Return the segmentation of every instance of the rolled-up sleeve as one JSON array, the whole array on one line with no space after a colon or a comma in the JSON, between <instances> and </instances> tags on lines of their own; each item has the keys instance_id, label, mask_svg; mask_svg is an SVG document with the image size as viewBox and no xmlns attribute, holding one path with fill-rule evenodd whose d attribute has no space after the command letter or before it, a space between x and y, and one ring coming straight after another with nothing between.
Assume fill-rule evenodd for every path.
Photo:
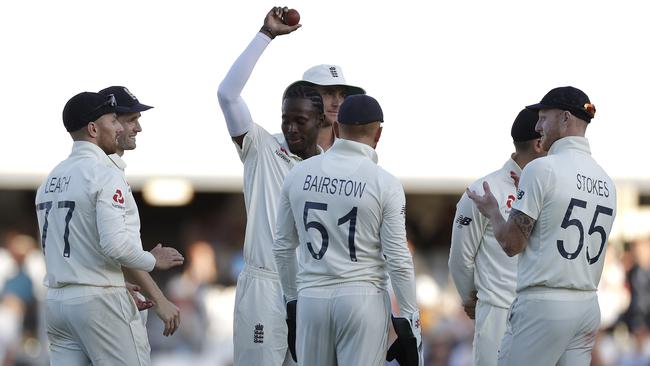
<instances>
[{"instance_id":1,"label":"rolled-up sleeve","mask_svg":"<svg viewBox=\"0 0 650 366\"><path fill-rule=\"evenodd\" d=\"M96 219L99 238L99 246L102 253L125 267L141 270L149 272L154 268L156 260L150 252L143 250L130 242L126 221L126 207L125 203L128 186L117 170L113 173L110 169L99 172L98 182L100 186L96 198Z\"/></svg>"}]
</instances>

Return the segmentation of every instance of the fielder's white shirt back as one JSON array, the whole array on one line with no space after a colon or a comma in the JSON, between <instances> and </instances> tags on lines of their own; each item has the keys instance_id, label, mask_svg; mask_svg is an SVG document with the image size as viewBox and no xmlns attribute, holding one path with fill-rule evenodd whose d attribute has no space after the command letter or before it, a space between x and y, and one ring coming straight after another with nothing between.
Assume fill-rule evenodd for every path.
<instances>
[{"instance_id":1,"label":"fielder's white shirt back","mask_svg":"<svg viewBox=\"0 0 650 366\"><path fill-rule=\"evenodd\" d=\"M128 186L121 171L116 168L105 153L97 145L84 141L75 141L70 156L54 168L38 189L35 202L47 272L44 283L47 287L60 287L70 284L98 286L125 286L121 266L147 271L151 271L155 264L155 259L151 253L142 250L131 243L126 223L126 210Z\"/></svg>"},{"instance_id":2,"label":"fielder's white shirt back","mask_svg":"<svg viewBox=\"0 0 650 366\"><path fill-rule=\"evenodd\" d=\"M572 136L559 139L553 143L546 157L539 158L527 164L521 175L517 200L513 207L536 220L527 245L519 257L517 291L536 286L592 291L596 291L603 268L608 236L611 230L616 212L616 189L613 181L591 156L588 140L583 137Z\"/></svg>"},{"instance_id":3,"label":"fielder's white shirt back","mask_svg":"<svg viewBox=\"0 0 650 366\"><path fill-rule=\"evenodd\" d=\"M354 282L369 283L386 290L389 271L402 316L409 316L417 310L415 295L414 272L412 259L406 243L405 220L405 195L399 180L377 165L377 155L371 147L361 143L338 138L327 152L298 164L285 179L278 209L277 235L274 250L283 287L287 301L297 297L297 291L305 288L336 285Z\"/></svg>"},{"instance_id":4,"label":"fielder's white shirt back","mask_svg":"<svg viewBox=\"0 0 650 366\"><path fill-rule=\"evenodd\" d=\"M479 300L501 308L508 308L514 299L515 295L518 256L508 257L494 236L494 231L489 219L480 213L473 201L464 193L458 203L452 233L449 266L451 276L463 302L470 302L472 291L476 291ZM516 199L516 188L513 180L510 175L511 171L521 176L521 169L514 160L509 159L502 168L472 183L469 189L481 195L485 194L482 185L484 181L488 182L490 188L498 203L501 214L506 220L510 212L513 204Z\"/></svg>"},{"instance_id":5,"label":"fielder's white shirt back","mask_svg":"<svg viewBox=\"0 0 650 366\"><path fill-rule=\"evenodd\" d=\"M296 163L302 161L300 157L290 152L282 134L272 135L254 122L246 134L241 148L235 143L239 155L244 165L244 196L247 215L247 221L244 248L244 255L245 263L256 268L263 268L270 271L277 272L272 250L276 223L276 215L281 187L285 177L290 170Z\"/></svg>"}]
</instances>

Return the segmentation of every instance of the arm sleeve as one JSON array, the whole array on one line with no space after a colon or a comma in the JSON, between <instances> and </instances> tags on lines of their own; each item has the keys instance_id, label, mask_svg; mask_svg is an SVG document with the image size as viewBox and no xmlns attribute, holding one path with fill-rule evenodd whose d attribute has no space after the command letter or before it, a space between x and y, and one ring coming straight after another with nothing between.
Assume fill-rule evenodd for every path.
<instances>
[{"instance_id":1,"label":"arm sleeve","mask_svg":"<svg viewBox=\"0 0 650 366\"><path fill-rule=\"evenodd\" d=\"M124 193L128 188L127 184L119 175L118 171L112 167L103 172L97 172L104 175L104 178L99 180L100 184L96 199L96 214L100 251L108 257L118 262L122 266L149 272L155 267L155 259L152 254L132 244L129 240L126 222L126 208L124 202L125 197ZM112 175L111 169L115 171Z\"/></svg>"},{"instance_id":2,"label":"arm sleeve","mask_svg":"<svg viewBox=\"0 0 650 366\"><path fill-rule=\"evenodd\" d=\"M405 222L405 197L403 189L398 181L387 192L382 204L382 221L380 227L380 237L382 249L385 256L389 275L399 308L401 317L409 318L417 311L416 292L413 261L407 245Z\"/></svg>"},{"instance_id":3,"label":"arm sleeve","mask_svg":"<svg viewBox=\"0 0 650 366\"><path fill-rule=\"evenodd\" d=\"M278 206L276 229L276 238L274 242L273 251L281 282L282 287L286 302L297 299L297 289L296 280L298 265L297 261L296 248L299 244L299 239L294 218L289 199L290 176L287 176L284 182Z\"/></svg>"},{"instance_id":4,"label":"arm sleeve","mask_svg":"<svg viewBox=\"0 0 650 366\"><path fill-rule=\"evenodd\" d=\"M476 290L474 281L475 263L475 258L483 236L486 225L485 220L467 194L463 194L457 205L457 210L452 229L451 246L449 260L449 268L451 277L463 303L469 302L472 297L472 292Z\"/></svg>"},{"instance_id":5,"label":"arm sleeve","mask_svg":"<svg viewBox=\"0 0 650 366\"><path fill-rule=\"evenodd\" d=\"M244 51L235 62L218 88L218 99L223 112L229 133L233 137L244 135L248 132L252 123L252 118L249 110L245 102L241 96L241 93L253 70L256 63L263 52L270 42L270 38L261 33L257 33L255 37Z\"/></svg>"},{"instance_id":6,"label":"arm sleeve","mask_svg":"<svg viewBox=\"0 0 650 366\"><path fill-rule=\"evenodd\" d=\"M537 159L528 163L522 172L517 192L517 198L513 205L513 208L525 214L534 220L537 220L542 209L544 202L545 191L553 189L553 185L551 182L552 171L549 165L544 162L544 159Z\"/></svg>"}]
</instances>

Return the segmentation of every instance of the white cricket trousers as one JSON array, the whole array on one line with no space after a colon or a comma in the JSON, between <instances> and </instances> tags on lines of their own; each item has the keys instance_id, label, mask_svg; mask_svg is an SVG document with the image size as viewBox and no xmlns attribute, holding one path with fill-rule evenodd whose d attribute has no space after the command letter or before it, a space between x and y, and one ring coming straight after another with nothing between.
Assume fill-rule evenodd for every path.
<instances>
[{"instance_id":1,"label":"white cricket trousers","mask_svg":"<svg viewBox=\"0 0 650 366\"><path fill-rule=\"evenodd\" d=\"M288 349L287 339L288 331L286 321L286 307L278 274L271 271L256 268L246 265L240 274L237 282L234 312L233 337L234 347L234 366L283 366L295 365Z\"/></svg>"},{"instance_id":2,"label":"white cricket trousers","mask_svg":"<svg viewBox=\"0 0 650 366\"><path fill-rule=\"evenodd\" d=\"M357 282L343 285L302 289L298 294L297 309L297 342L296 349L299 366L384 366L387 348L390 314L390 300L387 292L370 284Z\"/></svg>"},{"instance_id":3,"label":"white cricket trousers","mask_svg":"<svg viewBox=\"0 0 650 366\"><path fill-rule=\"evenodd\" d=\"M111 287L77 286L70 285L62 288L51 288L47 290L46 307L46 316L47 332L50 345L50 365L55 366L87 366L91 364L95 366L150 366L150 349L147 334L133 299L125 287Z\"/></svg>"},{"instance_id":4,"label":"white cricket trousers","mask_svg":"<svg viewBox=\"0 0 650 366\"><path fill-rule=\"evenodd\" d=\"M565 366L590 366L591 354L600 321L600 312L596 291L581 291L565 289L554 289L542 287L527 288L518 294L511 307L506 334L502 342L498 360L498 366L550 366L554 365Z\"/></svg>"},{"instance_id":5,"label":"white cricket trousers","mask_svg":"<svg viewBox=\"0 0 650 366\"><path fill-rule=\"evenodd\" d=\"M497 362L498 352L501 341L506 331L508 313L510 309L495 306L486 302L479 300L476 307L475 318L475 328L473 344L473 357L475 366L496 366Z\"/></svg>"}]
</instances>

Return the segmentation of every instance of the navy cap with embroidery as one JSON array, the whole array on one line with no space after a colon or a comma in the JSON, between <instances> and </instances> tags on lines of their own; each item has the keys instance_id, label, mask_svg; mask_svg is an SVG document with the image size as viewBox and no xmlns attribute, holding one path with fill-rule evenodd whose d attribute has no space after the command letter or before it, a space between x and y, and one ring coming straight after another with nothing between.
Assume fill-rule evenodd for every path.
<instances>
[{"instance_id":1,"label":"navy cap with embroidery","mask_svg":"<svg viewBox=\"0 0 650 366\"><path fill-rule=\"evenodd\" d=\"M534 129L538 120L538 111L526 108L524 109L520 111L512 125L511 130L511 136L514 142L520 142L527 141L539 138L542 136Z\"/></svg>"},{"instance_id":2,"label":"navy cap with embroidery","mask_svg":"<svg viewBox=\"0 0 650 366\"><path fill-rule=\"evenodd\" d=\"M370 96L363 94L359 94L357 95L347 96L344 100L339 109L338 116L338 121L340 124L353 125L361 125L376 122L383 122L383 112L377 100Z\"/></svg>"},{"instance_id":3,"label":"navy cap with embroidery","mask_svg":"<svg viewBox=\"0 0 650 366\"><path fill-rule=\"evenodd\" d=\"M101 90L99 93L103 95L108 95L112 94L115 96L117 103L117 113L133 113L145 111L154 107L146 105L139 102L135 95L129 91L126 87L120 86L112 86Z\"/></svg>"},{"instance_id":4,"label":"navy cap with embroidery","mask_svg":"<svg viewBox=\"0 0 650 366\"><path fill-rule=\"evenodd\" d=\"M88 92L82 92L72 97L66 104L62 113L63 124L68 132L73 132L85 127L88 123L96 120L105 114L113 113L117 113L117 103L114 94L103 95L98 93Z\"/></svg>"},{"instance_id":5,"label":"navy cap with embroidery","mask_svg":"<svg viewBox=\"0 0 650 366\"><path fill-rule=\"evenodd\" d=\"M571 86L553 88L546 94L539 103L525 107L532 110L557 109L570 111L575 116L589 123L595 115L596 110L594 105L590 101L588 96L581 90Z\"/></svg>"}]
</instances>

